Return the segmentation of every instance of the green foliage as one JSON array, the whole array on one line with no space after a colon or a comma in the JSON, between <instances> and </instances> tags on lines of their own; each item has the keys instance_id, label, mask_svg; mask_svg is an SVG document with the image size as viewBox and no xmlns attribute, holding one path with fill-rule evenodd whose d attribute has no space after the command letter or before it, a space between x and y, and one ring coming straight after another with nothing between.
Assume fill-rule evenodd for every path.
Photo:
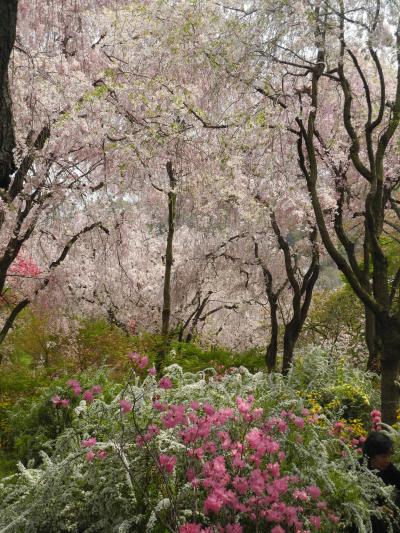
<instances>
[{"instance_id":1,"label":"green foliage","mask_svg":"<svg viewBox=\"0 0 400 533\"><path fill-rule=\"evenodd\" d=\"M134 346L133 338L116 326L111 324L104 319L88 318L84 318L80 320L76 341L76 350L79 370L82 371L93 366L119 366L123 358Z\"/></svg>"},{"instance_id":2,"label":"green foliage","mask_svg":"<svg viewBox=\"0 0 400 533\"><path fill-rule=\"evenodd\" d=\"M67 336L54 329L54 318L52 312L42 308L33 306L27 308L19 315L17 325L9 334L3 346L3 348L8 360L12 363L21 367L45 367L49 369L68 364L65 360L65 352L67 349L69 340Z\"/></svg>"},{"instance_id":3,"label":"green foliage","mask_svg":"<svg viewBox=\"0 0 400 533\"><path fill-rule=\"evenodd\" d=\"M68 376L52 380L43 374L35 377L24 368L23 373L16 370L12 373L11 369L1 375L0 384L0 390L8 392L0 395L0 452L0 471L7 473L15 469L17 459L27 465L30 462L37 464L41 462L40 451L45 450L52 454L54 440L67 428L71 426L71 409L55 409L51 401L52 396L58 395L70 400L72 406L77 405L78 399L72 393L71 388L66 385ZM89 389L94 384L101 385L103 392L103 397L109 402L122 387L111 378L108 371L94 369L77 375L84 390Z\"/></svg>"},{"instance_id":4,"label":"green foliage","mask_svg":"<svg viewBox=\"0 0 400 533\"><path fill-rule=\"evenodd\" d=\"M367 359L367 349L364 339L364 308L348 284L344 284L341 288L331 291L322 291L314 294L312 307L303 329L300 345L312 344L320 345L330 352L333 357L339 357L345 354L355 363L365 368Z\"/></svg>"},{"instance_id":5,"label":"green foliage","mask_svg":"<svg viewBox=\"0 0 400 533\"><path fill-rule=\"evenodd\" d=\"M171 343L171 350L166 359L166 365L174 363L179 364L186 371L196 372L208 367L214 368L220 371L234 367L244 366L251 371L257 371L265 368L265 363L263 354L257 349L247 350L249 351L235 353L225 348L216 346L208 349L200 346L195 343L187 343L175 341Z\"/></svg>"},{"instance_id":6,"label":"green foliage","mask_svg":"<svg viewBox=\"0 0 400 533\"><path fill-rule=\"evenodd\" d=\"M353 366L351 361L346 357L338 358L332 358L330 354L314 346L306 350L297 357L295 367L289 375L289 381L303 397L309 397L320 406L331 412L336 416L348 419L358 419L367 423L371 409L379 405L379 377L375 374L366 372L359 368Z\"/></svg>"}]
</instances>

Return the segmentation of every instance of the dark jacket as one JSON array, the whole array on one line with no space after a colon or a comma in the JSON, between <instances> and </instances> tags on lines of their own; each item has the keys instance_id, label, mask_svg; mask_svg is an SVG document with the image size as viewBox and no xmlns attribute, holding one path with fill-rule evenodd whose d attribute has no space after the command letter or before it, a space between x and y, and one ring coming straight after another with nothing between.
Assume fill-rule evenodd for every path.
<instances>
[{"instance_id":1,"label":"dark jacket","mask_svg":"<svg viewBox=\"0 0 400 533\"><path fill-rule=\"evenodd\" d=\"M382 471L374 471L377 477L381 478L385 485L390 485L395 487L394 502L400 508L400 471L397 467L390 463L386 470ZM389 530L387 526L384 521L374 517L372 519L373 533L385 533ZM400 533L400 528L398 522L399 517L397 515L397 519L396 523L392 523L393 531L396 533Z\"/></svg>"},{"instance_id":2,"label":"dark jacket","mask_svg":"<svg viewBox=\"0 0 400 533\"><path fill-rule=\"evenodd\" d=\"M391 485L396 487L396 493L395 502L398 507L400 507L400 470L396 467L391 462L389 466L386 470L382 471L375 472L377 476L381 478L386 485Z\"/></svg>"}]
</instances>

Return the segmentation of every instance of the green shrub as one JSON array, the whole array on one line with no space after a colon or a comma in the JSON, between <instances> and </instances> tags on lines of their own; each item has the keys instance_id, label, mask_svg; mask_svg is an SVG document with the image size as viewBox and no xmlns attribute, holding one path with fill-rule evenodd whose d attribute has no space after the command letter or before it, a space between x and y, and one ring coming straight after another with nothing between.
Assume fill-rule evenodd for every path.
<instances>
[{"instance_id":1,"label":"green shrub","mask_svg":"<svg viewBox=\"0 0 400 533\"><path fill-rule=\"evenodd\" d=\"M248 511L247 506L257 505L257 497L265 498L262 509L271 510L274 499L270 500L277 479L288 485L280 498L285 505L299 508L295 512L303 527L313 532L316 518L320 517L325 533L337 531L351 525L361 532L366 532L371 515L380 513L377 498L395 513L395 508L390 499L391 490L369 471L358 466L358 455L330 431L335 419L316 417L305 410L292 376L287 379L278 374L252 373L243 367L221 375L211 368L209 372L185 372L176 364L165 369L170 381L161 388L152 376L142 380L138 374L130 377L124 387L115 392L112 385L104 398L100 396L90 404L82 402L70 410L71 422L55 440L51 455L43 454L40 468L20 467L20 473L0 482L0 527L7 527L8 533L31 532L61 533L65 532L106 533L113 531L163 533L167 531L179 531L187 522L215 530L229 523L239 522L246 533L257 530L272 531L275 519L266 522L262 516ZM212 495L216 483L228 501L217 511L206 511L206 499ZM233 482L238 473L252 484L244 493L237 491ZM275 448L261 451L256 463L259 438ZM261 474L273 469L276 474L264 476L266 483L252 487ZM247 504L237 509L230 504L232 495ZM192 468L198 482L192 484L188 478L188 467ZM326 367L324 376L334 383L333 371ZM163 461L173 460L168 470L163 468ZM307 496L307 489L319 494L315 498ZM243 463L233 464L233 456L243 459ZM153 404L155 398L163 406L161 410ZM125 414L121 410L121 398L125 401ZM229 436L228 445L222 443ZM150 438L144 437L151 430Z\"/></svg>"}]
</instances>

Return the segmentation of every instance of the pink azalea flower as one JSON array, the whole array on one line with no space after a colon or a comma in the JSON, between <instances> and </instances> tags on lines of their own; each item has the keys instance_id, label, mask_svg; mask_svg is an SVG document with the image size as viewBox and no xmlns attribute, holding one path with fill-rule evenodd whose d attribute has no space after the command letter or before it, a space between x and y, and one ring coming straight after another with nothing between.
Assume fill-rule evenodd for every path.
<instances>
[{"instance_id":1,"label":"pink azalea flower","mask_svg":"<svg viewBox=\"0 0 400 533\"><path fill-rule=\"evenodd\" d=\"M128 354L128 358L133 362L136 363L138 362L140 358L140 354L139 354L135 352L132 352Z\"/></svg>"},{"instance_id":2,"label":"pink azalea flower","mask_svg":"<svg viewBox=\"0 0 400 533\"><path fill-rule=\"evenodd\" d=\"M137 365L140 369L144 369L148 366L149 360L147 356L144 356L137 361Z\"/></svg>"},{"instance_id":3,"label":"pink azalea flower","mask_svg":"<svg viewBox=\"0 0 400 533\"><path fill-rule=\"evenodd\" d=\"M168 389L172 388L172 383L171 379L167 376L163 376L159 381L159 387L164 389Z\"/></svg>"},{"instance_id":4,"label":"pink azalea flower","mask_svg":"<svg viewBox=\"0 0 400 533\"><path fill-rule=\"evenodd\" d=\"M321 490L316 485L312 485L306 488L307 493L312 497L312 498L317 499L319 498L321 494Z\"/></svg>"},{"instance_id":5,"label":"pink azalea flower","mask_svg":"<svg viewBox=\"0 0 400 533\"><path fill-rule=\"evenodd\" d=\"M148 374L152 376L156 376L157 372L155 367L152 367L148 369Z\"/></svg>"},{"instance_id":6,"label":"pink azalea flower","mask_svg":"<svg viewBox=\"0 0 400 533\"><path fill-rule=\"evenodd\" d=\"M165 470L168 473L172 473L173 470L176 464L177 460L175 456L171 456L164 454L160 454L159 457L159 461L160 465L164 471Z\"/></svg>"},{"instance_id":7,"label":"pink azalea flower","mask_svg":"<svg viewBox=\"0 0 400 533\"><path fill-rule=\"evenodd\" d=\"M340 433L344 427L344 424L341 422L339 421L334 424L334 432L336 433Z\"/></svg>"},{"instance_id":8,"label":"pink azalea flower","mask_svg":"<svg viewBox=\"0 0 400 533\"><path fill-rule=\"evenodd\" d=\"M303 490L295 489L293 492L293 497L301 501L307 501L309 498L305 490Z\"/></svg>"},{"instance_id":9,"label":"pink azalea flower","mask_svg":"<svg viewBox=\"0 0 400 533\"><path fill-rule=\"evenodd\" d=\"M204 511L206 514L210 512L213 512L218 513L221 509L224 503L222 498L217 494L216 493L212 493L207 496L207 497L204 503Z\"/></svg>"},{"instance_id":10,"label":"pink azalea flower","mask_svg":"<svg viewBox=\"0 0 400 533\"><path fill-rule=\"evenodd\" d=\"M92 391L90 390L88 390L84 392L82 397L86 402L90 403L94 400L94 396Z\"/></svg>"},{"instance_id":11,"label":"pink azalea flower","mask_svg":"<svg viewBox=\"0 0 400 533\"><path fill-rule=\"evenodd\" d=\"M310 516L309 520L311 524L312 525L318 530L320 529L321 525L321 518L318 516L313 516L315 515L311 516Z\"/></svg>"},{"instance_id":12,"label":"pink azalea flower","mask_svg":"<svg viewBox=\"0 0 400 533\"><path fill-rule=\"evenodd\" d=\"M328 519L333 523L338 524L340 520L339 517L332 513L328 515Z\"/></svg>"},{"instance_id":13,"label":"pink azalea flower","mask_svg":"<svg viewBox=\"0 0 400 533\"><path fill-rule=\"evenodd\" d=\"M261 418L264 412L264 409L260 407L255 409L254 409L252 413L252 418L253 420L257 420Z\"/></svg>"},{"instance_id":14,"label":"pink azalea flower","mask_svg":"<svg viewBox=\"0 0 400 533\"><path fill-rule=\"evenodd\" d=\"M185 406L181 404L182 405L171 405L170 408L162 418L162 422L165 428L172 428L180 424L186 424Z\"/></svg>"},{"instance_id":15,"label":"pink azalea flower","mask_svg":"<svg viewBox=\"0 0 400 533\"><path fill-rule=\"evenodd\" d=\"M108 455L107 451L103 450L102 450L98 452L97 456L100 460L104 460L107 456Z\"/></svg>"},{"instance_id":16,"label":"pink azalea flower","mask_svg":"<svg viewBox=\"0 0 400 533\"><path fill-rule=\"evenodd\" d=\"M122 399L119 402L121 413L126 414L132 411L133 407L133 406L128 400Z\"/></svg>"},{"instance_id":17,"label":"pink azalea flower","mask_svg":"<svg viewBox=\"0 0 400 533\"><path fill-rule=\"evenodd\" d=\"M67 385L71 387L76 397L77 396L82 392L82 389L80 383L76 380L69 380L67 383Z\"/></svg>"},{"instance_id":18,"label":"pink azalea flower","mask_svg":"<svg viewBox=\"0 0 400 533\"><path fill-rule=\"evenodd\" d=\"M273 528L272 527L271 533L285 533L285 530L280 526L278 525Z\"/></svg>"},{"instance_id":19,"label":"pink azalea flower","mask_svg":"<svg viewBox=\"0 0 400 533\"><path fill-rule=\"evenodd\" d=\"M264 490L265 486L265 482L261 472L259 469L256 469L251 472L249 480L250 489L257 495L261 495Z\"/></svg>"},{"instance_id":20,"label":"pink azalea flower","mask_svg":"<svg viewBox=\"0 0 400 533\"><path fill-rule=\"evenodd\" d=\"M295 417L293 421L296 426L300 428L304 428L305 422L303 418L299 417Z\"/></svg>"},{"instance_id":21,"label":"pink azalea flower","mask_svg":"<svg viewBox=\"0 0 400 533\"><path fill-rule=\"evenodd\" d=\"M60 403L61 407L66 408L69 406L70 402L70 400L68 399L62 399Z\"/></svg>"},{"instance_id":22,"label":"pink azalea flower","mask_svg":"<svg viewBox=\"0 0 400 533\"><path fill-rule=\"evenodd\" d=\"M91 438L81 441L81 446L84 447L90 447L94 446L97 442L96 438L95 437L91 437Z\"/></svg>"},{"instance_id":23,"label":"pink azalea flower","mask_svg":"<svg viewBox=\"0 0 400 533\"><path fill-rule=\"evenodd\" d=\"M160 402L159 400L155 400L153 403L153 408L158 411L161 412L166 411L168 408L168 404Z\"/></svg>"},{"instance_id":24,"label":"pink azalea flower","mask_svg":"<svg viewBox=\"0 0 400 533\"><path fill-rule=\"evenodd\" d=\"M237 397L236 400L236 404L240 413L243 415L243 414L247 414L251 410L251 406L252 402L245 401L245 400L240 397Z\"/></svg>"},{"instance_id":25,"label":"pink azalea flower","mask_svg":"<svg viewBox=\"0 0 400 533\"><path fill-rule=\"evenodd\" d=\"M194 468L190 467L188 467L188 469L186 471L186 478L188 481L192 481L195 477L195 472Z\"/></svg>"},{"instance_id":26,"label":"pink azalea flower","mask_svg":"<svg viewBox=\"0 0 400 533\"><path fill-rule=\"evenodd\" d=\"M274 478L279 478L280 474L280 467L279 463L272 463L274 464L269 464L267 465L268 471L272 476Z\"/></svg>"},{"instance_id":27,"label":"pink azalea flower","mask_svg":"<svg viewBox=\"0 0 400 533\"><path fill-rule=\"evenodd\" d=\"M208 403L206 403L203 405L203 409L204 413L210 416L212 416L215 412L215 410L213 406Z\"/></svg>"},{"instance_id":28,"label":"pink azalea flower","mask_svg":"<svg viewBox=\"0 0 400 533\"><path fill-rule=\"evenodd\" d=\"M95 453L91 450L87 452L85 456L86 461L91 462L93 461L95 457Z\"/></svg>"},{"instance_id":29,"label":"pink azalea flower","mask_svg":"<svg viewBox=\"0 0 400 533\"><path fill-rule=\"evenodd\" d=\"M102 391L103 390L101 386L99 385L94 385L91 389L91 391L93 394L94 395L100 394Z\"/></svg>"},{"instance_id":30,"label":"pink azalea flower","mask_svg":"<svg viewBox=\"0 0 400 533\"><path fill-rule=\"evenodd\" d=\"M237 476L233 479L232 484L233 486L238 493L242 495L246 493L249 487L249 483L247 479L244 477L242 477Z\"/></svg>"},{"instance_id":31,"label":"pink azalea flower","mask_svg":"<svg viewBox=\"0 0 400 533\"><path fill-rule=\"evenodd\" d=\"M247 433L246 437L245 437L251 448L255 449L259 446L262 441L263 437L263 434L260 429L256 428L253 428L252 430Z\"/></svg>"},{"instance_id":32,"label":"pink azalea flower","mask_svg":"<svg viewBox=\"0 0 400 533\"><path fill-rule=\"evenodd\" d=\"M270 509L266 511L266 520L270 522L279 522L283 520L284 519L284 515L283 515L281 510L279 509Z\"/></svg>"},{"instance_id":33,"label":"pink azalea flower","mask_svg":"<svg viewBox=\"0 0 400 533\"><path fill-rule=\"evenodd\" d=\"M227 524L225 528L225 532L228 533L243 533L243 529L241 525L237 524Z\"/></svg>"},{"instance_id":34,"label":"pink azalea flower","mask_svg":"<svg viewBox=\"0 0 400 533\"><path fill-rule=\"evenodd\" d=\"M179 531L179 533L201 533L204 531L201 526L201 525L193 523L190 523L180 526Z\"/></svg>"}]
</instances>

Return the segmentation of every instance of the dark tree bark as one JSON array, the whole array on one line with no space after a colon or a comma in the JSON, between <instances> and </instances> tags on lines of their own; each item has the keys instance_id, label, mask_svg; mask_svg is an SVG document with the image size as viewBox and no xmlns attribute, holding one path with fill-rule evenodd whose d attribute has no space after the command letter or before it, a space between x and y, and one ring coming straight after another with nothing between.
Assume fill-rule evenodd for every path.
<instances>
[{"instance_id":1,"label":"dark tree bark","mask_svg":"<svg viewBox=\"0 0 400 533\"><path fill-rule=\"evenodd\" d=\"M311 262L305 274L301 276L292 257L290 247L287 241L282 235L276 220L275 214L272 211L271 216L272 227L277 238L279 246L284 253L286 274L292 291L292 317L289 322L285 325L282 369L282 373L286 376L293 362L294 349L308 313L312 297L314 287L319 275L319 255L317 243L317 229L313 228L310 233L309 237L312 248L312 257Z\"/></svg>"},{"instance_id":2,"label":"dark tree bark","mask_svg":"<svg viewBox=\"0 0 400 533\"><path fill-rule=\"evenodd\" d=\"M273 280L271 272L261 260L259 256L259 247L257 241L254 244L254 254L257 262L261 267L263 274L264 283L270 310L270 325L271 329L270 334L270 340L266 350L265 359L266 365L269 372L272 372L276 370L278 347L279 324L278 321L278 299L280 294L286 285L285 283L275 291L273 288Z\"/></svg>"},{"instance_id":3,"label":"dark tree bark","mask_svg":"<svg viewBox=\"0 0 400 533\"><path fill-rule=\"evenodd\" d=\"M176 179L172 168L172 164L169 160L166 165L169 180L168 203L168 228L166 249L165 256L165 269L163 295L162 324L162 329L161 331L163 336L168 337L171 311L171 279L173 260L173 242L175 227L176 205L176 198L177 196L175 191L176 183Z\"/></svg>"},{"instance_id":4,"label":"dark tree bark","mask_svg":"<svg viewBox=\"0 0 400 533\"><path fill-rule=\"evenodd\" d=\"M18 0L0 0L0 188L7 190L10 184L11 176L16 170L13 153L15 146L15 141L12 108L12 104L9 87L9 78L8 71L10 58L16 36Z\"/></svg>"},{"instance_id":5,"label":"dark tree bark","mask_svg":"<svg viewBox=\"0 0 400 533\"><path fill-rule=\"evenodd\" d=\"M171 310L171 280L173 261L173 241L175 228L176 208L176 203L177 195L175 189L177 183L171 161L167 161L166 166L169 181L168 200L168 225L167 240L165 256L165 264L163 294L162 321L161 327L162 345L157 355L156 362L156 367L159 372L160 370L169 345L170 322Z\"/></svg>"},{"instance_id":6,"label":"dark tree bark","mask_svg":"<svg viewBox=\"0 0 400 533\"><path fill-rule=\"evenodd\" d=\"M306 273L302 275L296 264L295 258L288 242L282 235L276 219L275 213L271 212L271 223L280 248L283 252L285 261L285 267L287 279L278 289L274 290L272 274L259 258L258 246L255 242L255 257L263 272L265 288L270 308L271 337L266 353L266 364L269 371L275 370L278 350L278 335L279 331L278 320L278 301L283 290L289 285L292 297L291 306L291 318L284 326L282 374L287 374L293 362L294 350L308 313L314 287L319 275L319 255L317 243L317 231L314 227L309 235L312 251L311 261Z\"/></svg>"},{"instance_id":7,"label":"dark tree bark","mask_svg":"<svg viewBox=\"0 0 400 533\"><path fill-rule=\"evenodd\" d=\"M380 361L382 348L380 340L377 333L376 326L376 319L374 313L368 308L370 307L364 305L365 323L365 339L369 354L366 370L373 372L380 373Z\"/></svg>"},{"instance_id":8,"label":"dark tree bark","mask_svg":"<svg viewBox=\"0 0 400 533\"><path fill-rule=\"evenodd\" d=\"M272 296L271 301L269 298L270 310L270 322L271 328L270 341L267 348L265 356L266 363L267 369L270 373L276 370L278 347L279 324L278 321L278 307L277 302Z\"/></svg>"}]
</instances>

